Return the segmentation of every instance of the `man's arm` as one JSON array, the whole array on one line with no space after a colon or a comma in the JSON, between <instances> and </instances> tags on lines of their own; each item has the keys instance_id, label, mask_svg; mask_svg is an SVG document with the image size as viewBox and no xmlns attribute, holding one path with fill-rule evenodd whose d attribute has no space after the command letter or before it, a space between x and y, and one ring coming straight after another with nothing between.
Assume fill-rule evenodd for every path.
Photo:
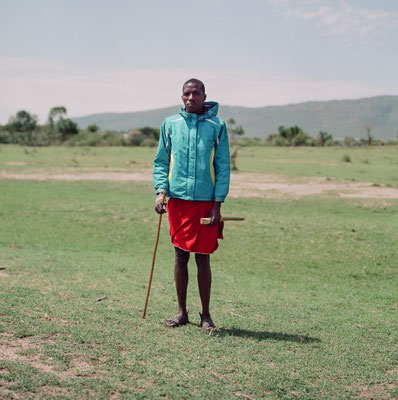
<instances>
[{"instance_id":1,"label":"man's arm","mask_svg":"<svg viewBox=\"0 0 398 400\"><path fill-rule=\"evenodd\" d=\"M161 129L159 140L158 149L154 160L153 169L153 185L155 189L157 197L156 198L156 206L155 210L159 213L164 213L166 210L165 205L162 205L161 201L160 201L163 196L163 193L167 191L168 187L168 180L170 160L171 147L171 143L169 133L165 123L163 123Z\"/></svg>"},{"instance_id":2,"label":"man's arm","mask_svg":"<svg viewBox=\"0 0 398 400\"><path fill-rule=\"evenodd\" d=\"M214 160L215 178L215 202L208 216L212 218L211 225L215 225L220 222L221 214L221 205L229 191L230 173L230 160L228 136L226 127L224 123L218 136L216 147Z\"/></svg>"},{"instance_id":3,"label":"man's arm","mask_svg":"<svg viewBox=\"0 0 398 400\"><path fill-rule=\"evenodd\" d=\"M226 127L224 123L218 136L216 147L214 160L215 178L215 202L223 202L228 193L229 189L230 177L230 157L229 148L228 135Z\"/></svg>"}]
</instances>

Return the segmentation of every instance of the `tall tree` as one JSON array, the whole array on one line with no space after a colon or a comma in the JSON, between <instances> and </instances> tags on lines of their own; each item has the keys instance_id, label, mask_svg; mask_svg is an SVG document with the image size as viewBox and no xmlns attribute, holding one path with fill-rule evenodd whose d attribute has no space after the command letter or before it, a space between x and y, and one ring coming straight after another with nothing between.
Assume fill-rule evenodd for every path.
<instances>
[{"instance_id":1,"label":"tall tree","mask_svg":"<svg viewBox=\"0 0 398 400\"><path fill-rule=\"evenodd\" d=\"M20 138L19 142L24 142L29 145L34 145L33 137L33 133L37 126L37 116L32 115L28 112L24 110L21 110L17 112L16 116L10 118L8 125L8 127L11 131L19 133Z\"/></svg>"},{"instance_id":2,"label":"tall tree","mask_svg":"<svg viewBox=\"0 0 398 400\"><path fill-rule=\"evenodd\" d=\"M373 138L372 131L374 127L374 122L372 122L365 125L365 129L367 138L367 143L370 147L371 146L373 142Z\"/></svg>"},{"instance_id":3,"label":"tall tree","mask_svg":"<svg viewBox=\"0 0 398 400\"><path fill-rule=\"evenodd\" d=\"M48 118L48 122L50 129L50 142L53 143L55 139L56 131L56 123L60 121L67 114L67 110L66 107L62 106L57 106L50 109Z\"/></svg>"},{"instance_id":4,"label":"tall tree","mask_svg":"<svg viewBox=\"0 0 398 400\"><path fill-rule=\"evenodd\" d=\"M229 135L231 139L231 142L235 142L236 141L238 136L242 136L246 133L241 125L236 125L236 120L235 122L234 118L230 118L227 122L227 127Z\"/></svg>"},{"instance_id":5,"label":"tall tree","mask_svg":"<svg viewBox=\"0 0 398 400\"><path fill-rule=\"evenodd\" d=\"M240 125L236 125L236 120L235 122L234 118L230 118L227 122L227 126L228 132L230 139L231 145L235 146L234 150L233 152L231 148L231 154L230 158L231 168L233 170L238 170L237 165L237 158L238 154L239 146L237 143L237 137L245 134L245 132L242 126Z\"/></svg>"},{"instance_id":6,"label":"tall tree","mask_svg":"<svg viewBox=\"0 0 398 400\"><path fill-rule=\"evenodd\" d=\"M318 136L316 140L316 143L320 146L324 146L330 143L330 145L333 141L333 136L327 132L325 131L319 131Z\"/></svg>"},{"instance_id":7,"label":"tall tree","mask_svg":"<svg viewBox=\"0 0 398 400\"><path fill-rule=\"evenodd\" d=\"M61 118L57 123L56 125L56 129L57 131L60 135L61 141L63 142L69 138L69 137L78 133L79 132L78 125L70 119L65 119Z\"/></svg>"},{"instance_id":8,"label":"tall tree","mask_svg":"<svg viewBox=\"0 0 398 400\"><path fill-rule=\"evenodd\" d=\"M54 127L55 121L56 118L60 119L67 115L67 109L63 106L58 106L50 109L49 115L48 118L49 124Z\"/></svg>"}]
</instances>

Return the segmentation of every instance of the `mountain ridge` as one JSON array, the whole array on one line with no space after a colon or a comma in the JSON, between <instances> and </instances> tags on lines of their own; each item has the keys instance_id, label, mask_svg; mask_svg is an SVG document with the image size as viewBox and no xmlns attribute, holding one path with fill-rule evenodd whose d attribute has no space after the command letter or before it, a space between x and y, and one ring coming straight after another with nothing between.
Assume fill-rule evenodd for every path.
<instances>
[{"instance_id":1,"label":"mountain ridge","mask_svg":"<svg viewBox=\"0 0 398 400\"><path fill-rule=\"evenodd\" d=\"M372 131L374 138L382 140L396 139L398 130L398 96L390 95L385 95L349 100L310 101L279 106L252 107L220 105L219 116L226 121L230 118L234 118L237 124L242 125L246 132L246 137L266 138L268 134L277 132L279 125L289 126L297 125L312 136L316 136L320 130L330 132L335 138L343 138L348 135L359 139L366 136L365 126L373 126ZM85 128L89 125L95 123L103 130L126 131L136 128L146 126L158 127L167 116L178 114L181 106L175 105L151 110L117 113L98 113L72 118L81 128Z\"/></svg>"}]
</instances>

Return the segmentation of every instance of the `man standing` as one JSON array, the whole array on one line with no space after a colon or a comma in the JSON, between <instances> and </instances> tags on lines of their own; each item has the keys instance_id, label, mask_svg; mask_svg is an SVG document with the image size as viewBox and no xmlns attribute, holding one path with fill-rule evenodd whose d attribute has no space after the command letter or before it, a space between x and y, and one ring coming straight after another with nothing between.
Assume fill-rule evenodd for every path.
<instances>
[{"instance_id":1,"label":"man standing","mask_svg":"<svg viewBox=\"0 0 398 400\"><path fill-rule=\"evenodd\" d=\"M174 271L178 302L178 314L173 318L165 322L166 326L176 327L189 323L186 305L188 278L188 262L190 253L194 253L198 271L197 277L202 307L200 326L207 330L214 328L209 309L211 286L210 256L218 247L218 239L222 238L221 205L229 191L230 164L228 137L225 122L217 118L218 102L206 102L205 86L199 79L191 79L183 84L182 97L184 105L179 114L166 118L162 125L158 149L154 162L153 181L156 192L156 213L166 213L166 206L162 202L164 191L169 198L168 209L171 240L175 248L175 264ZM204 217L211 217L211 225L201 225L199 220Z\"/></svg>"}]
</instances>

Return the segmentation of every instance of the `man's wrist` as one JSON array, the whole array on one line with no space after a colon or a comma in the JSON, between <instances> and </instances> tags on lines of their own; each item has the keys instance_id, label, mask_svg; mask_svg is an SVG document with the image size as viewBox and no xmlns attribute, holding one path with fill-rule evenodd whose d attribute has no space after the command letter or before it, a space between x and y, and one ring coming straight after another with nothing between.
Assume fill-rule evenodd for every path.
<instances>
[{"instance_id":1,"label":"man's wrist","mask_svg":"<svg viewBox=\"0 0 398 400\"><path fill-rule=\"evenodd\" d=\"M165 195L165 191L162 191L157 193L156 194L155 202L156 204L160 203L165 204L166 202Z\"/></svg>"}]
</instances>

